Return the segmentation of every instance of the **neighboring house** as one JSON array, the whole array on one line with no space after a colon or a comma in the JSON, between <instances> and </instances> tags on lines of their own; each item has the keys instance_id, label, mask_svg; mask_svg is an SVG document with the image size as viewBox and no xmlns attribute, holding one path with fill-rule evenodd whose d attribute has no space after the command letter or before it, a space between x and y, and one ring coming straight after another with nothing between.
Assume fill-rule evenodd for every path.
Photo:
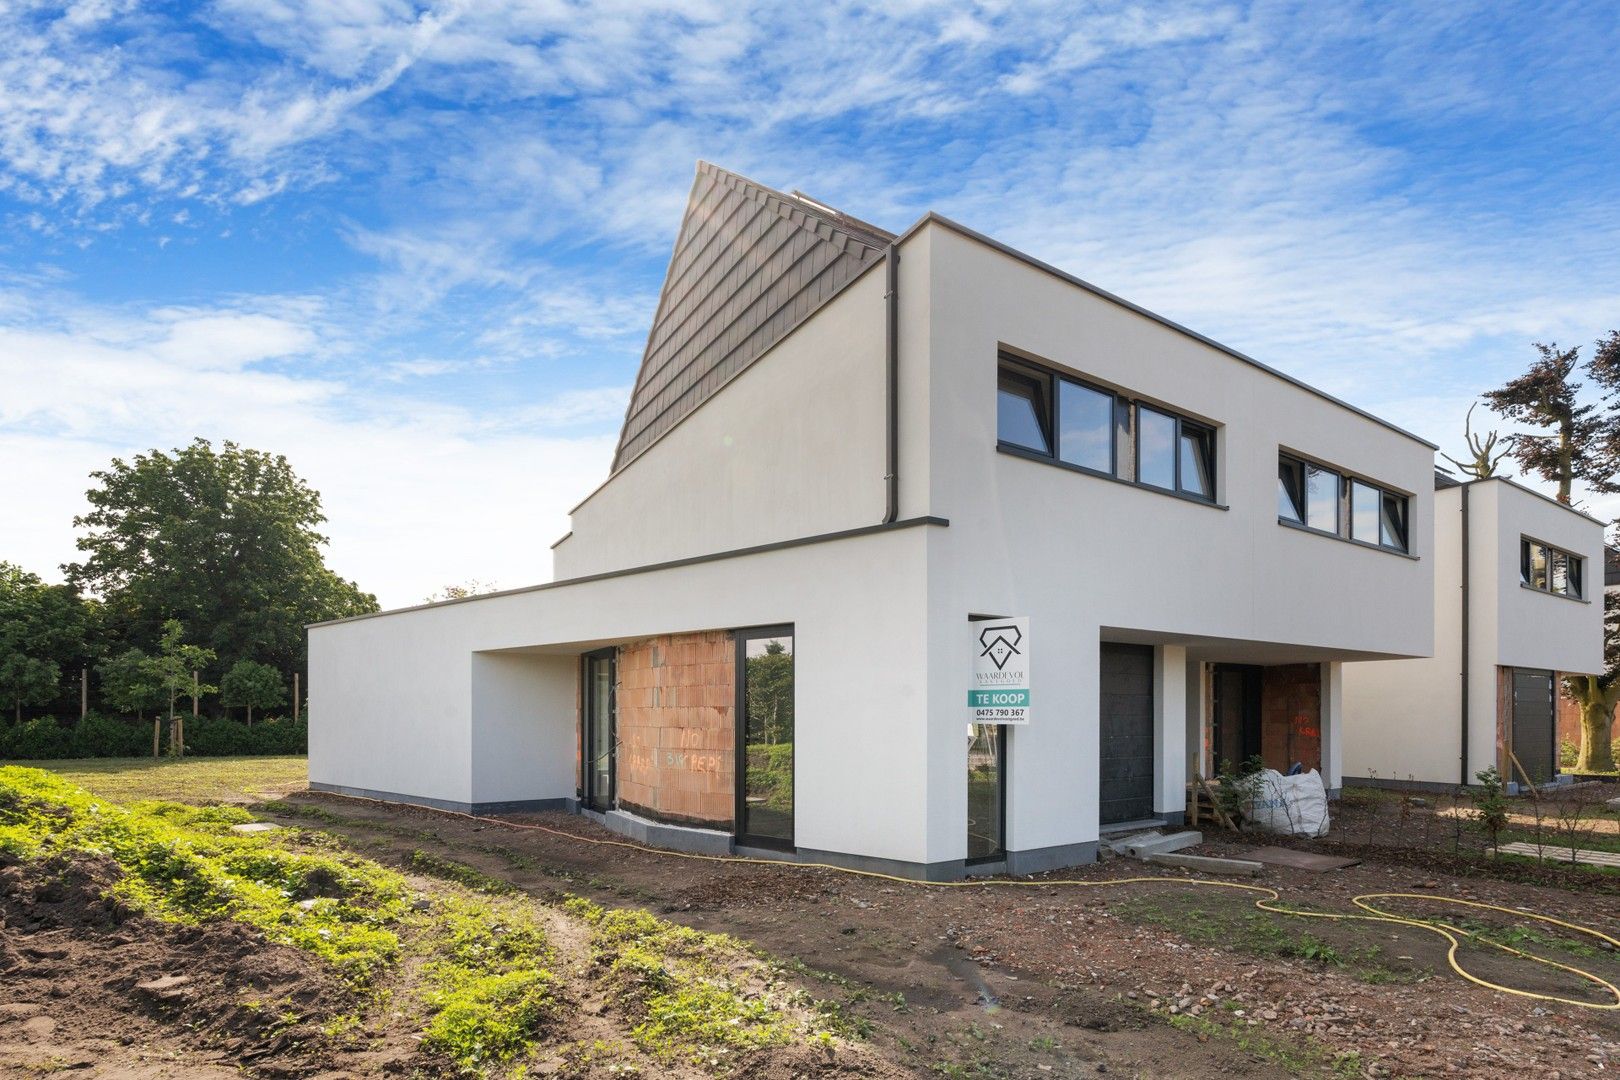
<instances>
[{"instance_id":1,"label":"neighboring house","mask_svg":"<svg viewBox=\"0 0 1620 1080\"><path fill-rule=\"evenodd\" d=\"M630 835L702 851L763 850L938 879L997 869L1026 872L1093 860L1101 832L1143 820L1180 821L1189 777L1256 754L1280 769L1300 761L1338 789L1347 730L1341 690L1346 661L1430 655L1433 637L1434 446L1382 420L995 241L931 213L897 236L809 200L700 163L608 480L572 511L572 531L554 546L554 583L317 625L310 630L310 776L313 787L464 809L569 807ZM968 693L977 657L1028 663L1029 723L1015 727L969 724Z\"/></svg>"},{"instance_id":2,"label":"neighboring house","mask_svg":"<svg viewBox=\"0 0 1620 1080\"><path fill-rule=\"evenodd\" d=\"M1345 666L1345 782L1454 786L1474 783L1477 772L1494 765L1505 780L1518 785L1527 773L1538 784L1558 773L1557 704L1560 676L1601 671L1604 558L1603 523L1509 480L1498 477L1462 483L1436 472L1434 564L1435 654L1427 659Z\"/></svg>"}]
</instances>

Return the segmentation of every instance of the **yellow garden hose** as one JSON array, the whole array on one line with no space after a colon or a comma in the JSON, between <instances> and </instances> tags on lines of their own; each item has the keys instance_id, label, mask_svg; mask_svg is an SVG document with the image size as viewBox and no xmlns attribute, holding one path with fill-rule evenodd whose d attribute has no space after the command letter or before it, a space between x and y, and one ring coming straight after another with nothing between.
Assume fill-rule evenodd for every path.
<instances>
[{"instance_id":1,"label":"yellow garden hose","mask_svg":"<svg viewBox=\"0 0 1620 1080\"><path fill-rule=\"evenodd\" d=\"M1053 887L1098 888L1134 884L1209 887L1259 894L1255 908L1284 916L1391 924L1415 928L1440 935L1448 941L1447 961L1454 972L1466 980L1487 989L1511 995L1588 1009L1620 1011L1620 987L1595 973L1503 944L1451 924L1398 915L1374 906L1373 901L1408 899L1490 911L1539 922L1596 939L1620 950L1620 940L1591 927L1524 910L1456 898L1410 893L1369 893L1353 897L1351 902L1366 914L1305 911L1282 906L1281 894L1267 886L1240 882L1172 876L1136 876L1101 880L1047 879L1038 880L997 878L944 882L933 882L825 863L812 863L733 855L715 855L673 851L631 841L587 837L566 830L414 804L323 792L322 796L428 811L518 830L536 831L590 845L626 848L669 858L786 868L819 869L924 888L1044 888ZM1457 955L1464 938L1539 964L1567 972L1602 989L1613 1000L1598 1003L1515 988L1490 981L1465 969Z\"/></svg>"}]
</instances>

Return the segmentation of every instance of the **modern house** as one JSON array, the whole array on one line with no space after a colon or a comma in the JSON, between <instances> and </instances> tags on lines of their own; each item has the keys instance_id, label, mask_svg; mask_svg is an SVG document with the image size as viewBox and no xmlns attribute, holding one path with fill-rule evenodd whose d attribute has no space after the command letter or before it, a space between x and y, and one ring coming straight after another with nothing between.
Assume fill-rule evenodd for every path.
<instances>
[{"instance_id":1,"label":"modern house","mask_svg":"<svg viewBox=\"0 0 1620 1080\"><path fill-rule=\"evenodd\" d=\"M548 584L317 625L310 630L310 775L313 787L463 809L568 807L632 836L702 851L763 851L942 879L988 871L1028 872L1092 860L1104 830L1182 817L1189 777L1250 756L1318 768L1336 790L1349 739L1344 675L1351 662L1430 656L1435 632L1433 445L1285 374L936 214L896 235L800 196L700 163L608 479L574 509ZM1595 553L1559 513L1527 532L1583 556Z\"/></svg>"},{"instance_id":2,"label":"modern house","mask_svg":"<svg viewBox=\"0 0 1620 1080\"><path fill-rule=\"evenodd\" d=\"M1604 527L1600 521L1507 479L1493 478L1463 483L1437 472L1434 505L1434 573L1435 649L1433 657L1388 663L1347 665L1344 671L1344 774L1346 782L1444 787L1473 784L1479 771L1494 765L1505 781L1543 783L1558 774L1559 677L1600 672L1603 666Z\"/></svg>"}]
</instances>

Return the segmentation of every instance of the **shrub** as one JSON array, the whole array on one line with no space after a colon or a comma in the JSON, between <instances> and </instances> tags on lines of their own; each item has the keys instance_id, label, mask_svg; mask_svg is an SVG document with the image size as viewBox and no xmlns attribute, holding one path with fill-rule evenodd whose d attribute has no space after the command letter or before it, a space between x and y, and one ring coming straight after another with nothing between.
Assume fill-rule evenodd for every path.
<instances>
[{"instance_id":1,"label":"shrub","mask_svg":"<svg viewBox=\"0 0 1620 1080\"><path fill-rule=\"evenodd\" d=\"M0 736L0 757L22 760L39 760L64 758L72 753L72 733L61 726L55 718L47 716L32 719L4 731Z\"/></svg>"},{"instance_id":2,"label":"shrub","mask_svg":"<svg viewBox=\"0 0 1620 1080\"><path fill-rule=\"evenodd\" d=\"M63 755L77 758L138 756L150 752L151 732L149 724L106 716L96 713L90 713L79 721L72 729L68 753Z\"/></svg>"},{"instance_id":3,"label":"shrub","mask_svg":"<svg viewBox=\"0 0 1620 1080\"><path fill-rule=\"evenodd\" d=\"M1493 848L1498 844L1500 835L1510 822L1503 781L1497 769L1493 765L1475 774L1480 785L1468 793L1474 805L1476 823L1489 837Z\"/></svg>"}]
</instances>

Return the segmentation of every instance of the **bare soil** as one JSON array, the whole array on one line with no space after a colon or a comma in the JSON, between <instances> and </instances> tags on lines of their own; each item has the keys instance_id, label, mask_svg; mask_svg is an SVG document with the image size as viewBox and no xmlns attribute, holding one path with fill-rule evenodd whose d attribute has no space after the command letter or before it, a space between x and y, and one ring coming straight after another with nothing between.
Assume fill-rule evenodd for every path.
<instances>
[{"instance_id":1,"label":"bare soil","mask_svg":"<svg viewBox=\"0 0 1620 1080\"><path fill-rule=\"evenodd\" d=\"M573 893L613 906L637 906L698 929L732 934L775 958L809 995L839 1003L849 1022L868 1031L857 1051L831 1055L803 1046L732 1063L732 1076L1182 1077L1391 1076L1576 1077L1609 1075L1620 1063L1620 1012L1583 1009L1480 988L1452 972L1440 936L1394 924L1303 919L1256 911L1253 894L1204 886L1144 864L1115 860L1056 878L1021 887L933 888L812 868L694 860L617 844L618 837L566 814L526 815L505 822L307 794L266 812L287 824L324 829L365 855L409 872L416 851L462 863L548 902ZM356 1007L315 961L229 925L181 928L135 916L104 899L105 873L94 866L0 868L0 1075L66 1070L92 1076L150 1077L442 1075L447 1068L417 1051L418 1018L396 1014L343 1038L320 1037L319 1025ZM1300 908L1348 913L1353 897L1375 892L1447 896L1558 914L1620 936L1620 898L1599 885L1507 880L1443 850L1391 851L1362 845L1363 865L1327 874L1270 869L1257 880ZM576 1050L598 1039L623 1048L627 1022L584 976L590 962L577 923L556 916L548 923L566 995L566 1027L548 1036L556 1055L541 1072L592 1078L633 1063L643 1076L700 1076L621 1052L596 1061ZM1604 995L1577 977L1471 944L1459 956L1474 975L1520 989L1600 1003ZM1510 937L1523 923L1499 914L1471 912L1472 927L1501 933L1503 940L1620 983L1620 957L1563 933ZM1456 915L1420 898L1379 902L1407 915ZM1200 852L1232 855L1248 838L1213 836ZM1307 845L1322 850L1357 847L1337 821L1335 840ZM167 974L191 979L162 991L137 988Z\"/></svg>"},{"instance_id":2,"label":"bare soil","mask_svg":"<svg viewBox=\"0 0 1620 1080\"><path fill-rule=\"evenodd\" d=\"M327 827L384 862L424 849L466 862L532 892L570 891L610 903L637 904L693 927L734 934L803 969L811 990L843 999L873 1026L871 1044L883 1057L921 1074L1002 1077L1077 1076L1367 1075L1505 1077L1600 1076L1620 1061L1620 1014L1540 1001L1477 987L1450 971L1444 939L1425 931L1383 924L1298 919L1255 911L1252 895L1167 881L1102 887L932 888L792 866L703 862L632 848L579 842L618 839L585 821L559 813L511 818L567 836L408 808L308 795L296 801L329 816ZM1274 869L1257 879L1296 906L1350 912L1352 897L1374 892L1427 893L1560 914L1620 936L1620 900L1610 896L1377 860L1328 875ZM1590 983L1473 945L1459 957L1474 975L1521 989L1601 1002ZM1620 958L1584 943L1552 939L1517 944L1620 983ZM1138 863L1115 861L1064 876L1088 882L1159 873ZM1392 910L1417 915L1452 914L1419 900L1387 901ZM1230 853L1248 841L1230 836L1204 845L1209 854ZM1473 913L1476 925L1511 931L1514 919Z\"/></svg>"}]
</instances>

